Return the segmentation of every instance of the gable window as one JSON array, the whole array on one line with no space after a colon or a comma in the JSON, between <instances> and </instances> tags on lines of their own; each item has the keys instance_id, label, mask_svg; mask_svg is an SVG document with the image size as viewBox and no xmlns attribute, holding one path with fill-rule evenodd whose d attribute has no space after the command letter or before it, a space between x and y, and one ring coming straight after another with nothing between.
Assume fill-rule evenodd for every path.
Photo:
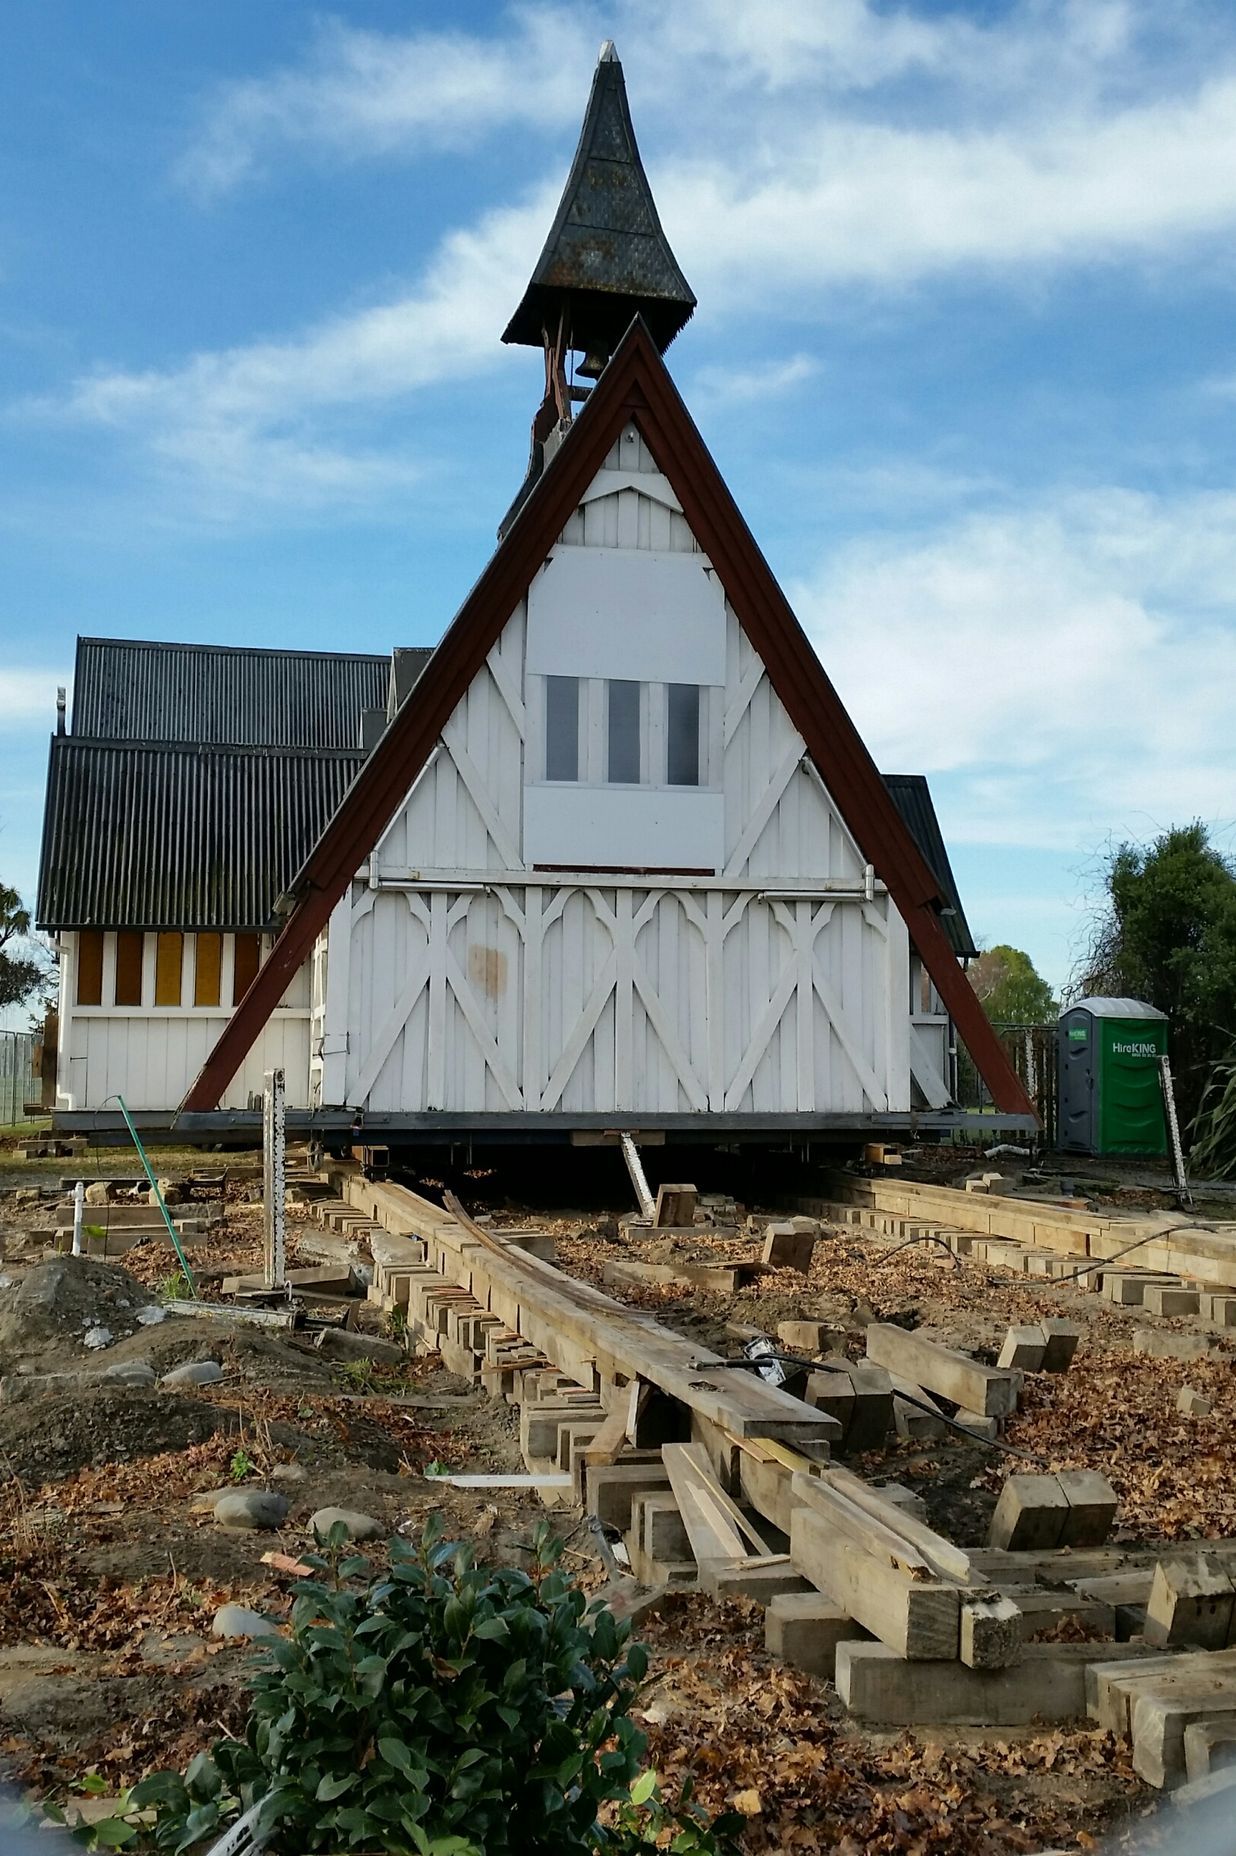
<instances>
[{"instance_id":1,"label":"gable window","mask_svg":"<svg viewBox=\"0 0 1236 1856\"><path fill-rule=\"evenodd\" d=\"M607 778L608 784L639 784L641 779L641 686L637 681L613 679L607 683Z\"/></svg>"},{"instance_id":2,"label":"gable window","mask_svg":"<svg viewBox=\"0 0 1236 1856\"><path fill-rule=\"evenodd\" d=\"M667 692L667 785L698 786L701 782L700 687L692 684L668 684Z\"/></svg>"},{"instance_id":3,"label":"gable window","mask_svg":"<svg viewBox=\"0 0 1236 1856\"><path fill-rule=\"evenodd\" d=\"M546 734L546 776L548 780L575 781L580 778L579 747L580 678L552 675L545 678Z\"/></svg>"}]
</instances>

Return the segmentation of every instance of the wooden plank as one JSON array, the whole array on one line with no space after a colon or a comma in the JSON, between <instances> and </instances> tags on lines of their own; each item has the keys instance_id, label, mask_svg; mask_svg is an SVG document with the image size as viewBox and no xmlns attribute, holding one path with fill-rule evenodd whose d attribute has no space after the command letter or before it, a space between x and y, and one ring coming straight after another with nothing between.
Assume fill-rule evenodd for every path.
<instances>
[{"instance_id":1,"label":"wooden plank","mask_svg":"<svg viewBox=\"0 0 1236 1856\"><path fill-rule=\"evenodd\" d=\"M756 1554L767 1555L773 1551L769 1544L754 1525L722 1487L713 1472L704 1446L700 1443L672 1443L662 1446L663 1459L667 1452L676 1454L681 1462L689 1462L697 1472L712 1501L740 1532L746 1536Z\"/></svg>"},{"instance_id":2,"label":"wooden plank","mask_svg":"<svg viewBox=\"0 0 1236 1856\"><path fill-rule=\"evenodd\" d=\"M984 1588L988 1582L974 1572L968 1555L851 1472L831 1463L814 1474L795 1474L793 1481L794 1494L801 1500L848 1529L860 1544L869 1544L870 1551L884 1551L909 1570L920 1571L971 1587Z\"/></svg>"},{"instance_id":3,"label":"wooden plank","mask_svg":"<svg viewBox=\"0 0 1236 1856\"><path fill-rule=\"evenodd\" d=\"M987 1367L966 1355L896 1326L872 1323L866 1330L867 1358L963 1408L988 1417L1006 1416L1015 1410L1021 1382L1021 1373Z\"/></svg>"},{"instance_id":4,"label":"wooden plank","mask_svg":"<svg viewBox=\"0 0 1236 1856\"><path fill-rule=\"evenodd\" d=\"M714 1502L698 1466L689 1453L690 1447L685 1445L666 1445L662 1453L670 1482L695 1559L701 1567L728 1562L746 1554L743 1537L731 1520Z\"/></svg>"}]
</instances>

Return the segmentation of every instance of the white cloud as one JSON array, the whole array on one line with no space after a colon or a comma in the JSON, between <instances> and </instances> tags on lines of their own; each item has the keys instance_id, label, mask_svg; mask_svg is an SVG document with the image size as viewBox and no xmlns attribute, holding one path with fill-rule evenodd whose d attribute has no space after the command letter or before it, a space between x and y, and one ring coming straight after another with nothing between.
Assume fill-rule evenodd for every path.
<instances>
[{"instance_id":1,"label":"white cloud","mask_svg":"<svg viewBox=\"0 0 1236 1856\"><path fill-rule=\"evenodd\" d=\"M320 24L308 55L298 66L224 86L207 103L199 136L180 161L179 178L204 196L225 192L251 173L265 152L299 146L347 156L466 148L485 132L505 126L544 130L570 121L579 109L578 65L592 39L577 16L550 7L513 8L506 31L485 38L460 32L389 34L353 27L333 18Z\"/></svg>"},{"instance_id":2,"label":"white cloud","mask_svg":"<svg viewBox=\"0 0 1236 1856\"><path fill-rule=\"evenodd\" d=\"M1236 770L1236 494L1158 499L1115 491L955 520L925 540L896 536L852 543L795 592L799 615L882 768L952 775L951 834L956 840L1085 850L1110 834L1141 837L1175 820L1231 816ZM1226 600L1199 610L1226 583Z\"/></svg>"},{"instance_id":3,"label":"white cloud","mask_svg":"<svg viewBox=\"0 0 1236 1856\"><path fill-rule=\"evenodd\" d=\"M0 666L0 723L13 727L45 722L48 734L54 729L56 693L59 681L56 671ZM62 673L63 682L70 680Z\"/></svg>"},{"instance_id":4,"label":"white cloud","mask_svg":"<svg viewBox=\"0 0 1236 1856\"><path fill-rule=\"evenodd\" d=\"M697 372L689 394L690 402L697 407L741 405L782 395L816 377L820 370L820 363L810 355L799 353L780 360L772 359L746 367L706 367Z\"/></svg>"}]
</instances>

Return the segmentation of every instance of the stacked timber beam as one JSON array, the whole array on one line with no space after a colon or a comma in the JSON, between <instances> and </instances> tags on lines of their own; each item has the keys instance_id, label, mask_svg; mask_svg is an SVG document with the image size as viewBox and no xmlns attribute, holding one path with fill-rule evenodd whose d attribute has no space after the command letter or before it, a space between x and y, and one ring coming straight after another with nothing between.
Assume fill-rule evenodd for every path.
<instances>
[{"instance_id":1,"label":"stacked timber beam","mask_svg":"<svg viewBox=\"0 0 1236 1856\"><path fill-rule=\"evenodd\" d=\"M837 1171L828 1176L825 1197L794 1200L797 1208L831 1222L860 1224L895 1239L943 1236L960 1255L1046 1277L1067 1275L1084 1258L1101 1265L1119 1259L1128 1275L1156 1277L1170 1286L1186 1279L1202 1298L1233 1301L1232 1311L1199 1309L1222 1324L1236 1325L1236 1224L1210 1224L1178 1214L1116 1217L1027 1199L1003 1197L901 1179L870 1179Z\"/></svg>"}]
</instances>

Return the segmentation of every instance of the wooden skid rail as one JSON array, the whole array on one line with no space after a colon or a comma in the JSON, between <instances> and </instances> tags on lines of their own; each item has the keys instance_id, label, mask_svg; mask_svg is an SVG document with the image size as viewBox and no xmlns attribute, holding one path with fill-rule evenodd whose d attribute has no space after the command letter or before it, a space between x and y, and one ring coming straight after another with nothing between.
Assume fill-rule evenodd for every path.
<instances>
[{"instance_id":1,"label":"wooden skid rail","mask_svg":"<svg viewBox=\"0 0 1236 1856\"><path fill-rule=\"evenodd\" d=\"M827 1441L840 1431L832 1419L633 1310L478 1225L455 1203L443 1209L404 1188L352 1178L345 1185L347 1200L385 1228L373 1241L374 1299L403 1309L412 1338L439 1351L448 1366L486 1378L493 1389L524 1398L520 1439L530 1469L608 1477L610 1512L631 1534L646 1559L645 1540L682 1529L689 1575L699 1574L712 1589L772 1592L845 1584L845 1602L861 1624L908 1656L963 1658L977 1668L1006 1666L1022 1653L1018 1614L972 1567L968 1556L858 1477L827 1462ZM666 1443L660 1461L614 1462L638 1433L641 1387L651 1387L690 1414L693 1443ZM762 1530L745 1518L742 1502L790 1537L790 1554L770 1552ZM823 1564L818 1547L836 1536L843 1547Z\"/></svg>"}]
</instances>

